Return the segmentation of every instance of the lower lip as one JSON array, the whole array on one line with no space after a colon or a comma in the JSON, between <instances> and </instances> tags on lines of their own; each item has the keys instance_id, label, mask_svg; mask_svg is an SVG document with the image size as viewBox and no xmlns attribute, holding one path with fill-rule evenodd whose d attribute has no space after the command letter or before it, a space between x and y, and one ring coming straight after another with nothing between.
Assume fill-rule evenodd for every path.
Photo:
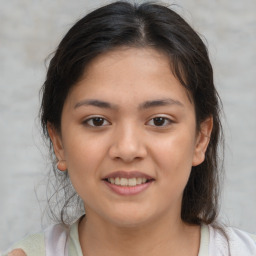
<instances>
[{"instance_id":1,"label":"lower lip","mask_svg":"<svg viewBox=\"0 0 256 256\"><path fill-rule=\"evenodd\" d=\"M146 183L134 186L119 186L108 182L104 180L104 182L111 190L120 195L126 196L135 195L136 195L142 192L148 188L153 182L154 181L150 181Z\"/></svg>"}]
</instances>

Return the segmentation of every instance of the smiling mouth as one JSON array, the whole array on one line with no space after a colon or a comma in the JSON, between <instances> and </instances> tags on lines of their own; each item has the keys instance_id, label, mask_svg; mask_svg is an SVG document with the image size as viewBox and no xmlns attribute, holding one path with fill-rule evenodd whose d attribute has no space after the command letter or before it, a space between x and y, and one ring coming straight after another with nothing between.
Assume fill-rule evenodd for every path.
<instances>
[{"instance_id":1,"label":"smiling mouth","mask_svg":"<svg viewBox=\"0 0 256 256\"><path fill-rule=\"evenodd\" d=\"M148 183L154 180L153 179L149 179L142 177L144 178L138 177L140 178L129 178L118 177L114 178L109 178L103 179L107 182L118 186L128 187L132 187L147 183Z\"/></svg>"},{"instance_id":2,"label":"smiling mouth","mask_svg":"<svg viewBox=\"0 0 256 256\"><path fill-rule=\"evenodd\" d=\"M145 173L144 173L137 171L117 171L109 174L102 179L109 189L119 195L124 196L134 196L141 193L146 190L152 185L155 180L154 178Z\"/></svg>"}]
</instances>

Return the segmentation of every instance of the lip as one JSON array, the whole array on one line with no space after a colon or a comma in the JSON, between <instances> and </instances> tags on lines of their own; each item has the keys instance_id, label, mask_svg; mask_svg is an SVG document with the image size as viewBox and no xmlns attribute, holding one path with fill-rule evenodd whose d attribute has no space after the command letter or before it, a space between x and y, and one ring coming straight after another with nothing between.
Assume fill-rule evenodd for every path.
<instances>
[{"instance_id":1,"label":"lip","mask_svg":"<svg viewBox=\"0 0 256 256\"><path fill-rule=\"evenodd\" d=\"M136 195L146 190L154 181L155 180L151 180L146 183L134 186L121 186L113 184L110 183L105 180L102 181L114 192L119 195L125 196L129 196Z\"/></svg>"}]
</instances>

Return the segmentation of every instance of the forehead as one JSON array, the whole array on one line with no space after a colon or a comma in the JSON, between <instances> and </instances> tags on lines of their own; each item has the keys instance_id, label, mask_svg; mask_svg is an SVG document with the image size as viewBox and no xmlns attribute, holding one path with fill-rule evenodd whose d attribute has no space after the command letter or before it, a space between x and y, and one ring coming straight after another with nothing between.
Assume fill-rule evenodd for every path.
<instances>
[{"instance_id":1,"label":"forehead","mask_svg":"<svg viewBox=\"0 0 256 256\"><path fill-rule=\"evenodd\" d=\"M131 101L141 100L145 101L154 98L162 98L167 95L175 100L181 100L190 107L193 106L189 99L187 90L183 87L173 74L169 58L163 53L150 48L120 48L100 55L96 58L87 66L81 79L72 89L70 94L77 100L84 97L103 98L109 100L115 100L121 103L128 103L129 97Z\"/></svg>"}]
</instances>

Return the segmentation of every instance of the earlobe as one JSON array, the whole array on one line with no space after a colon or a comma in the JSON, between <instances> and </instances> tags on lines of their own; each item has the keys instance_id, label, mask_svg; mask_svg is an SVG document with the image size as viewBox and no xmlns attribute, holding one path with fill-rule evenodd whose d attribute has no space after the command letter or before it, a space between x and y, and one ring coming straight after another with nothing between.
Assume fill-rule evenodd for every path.
<instances>
[{"instance_id":1,"label":"earlobe","mask_svg":"<svg viewBox=\"0 0 256 256\"><path fill-rule=\"evenodd\" d=\"M51 139L54 150L56 157L58 160L57 168L61 171L65 171L67 169L66 164L65 158L64 155L64 150L60 134L59 133L56 129L51 123L47 123L47 125L48 133Z\"/></svg>"},{"instance_id":2,"label":"earlobe","mask_svg":"<svg viewBox=\"0 0 256 256\"><path fill-rule=\"evenodd\" d=\"M210 141L211 134L213 126L213 119L214 118L210 117L208 118L200 124L200 130L198 134L194 155L192 165L195 166L199 165L200 164L204 161L205 157L205 153L207 149L208 145Z\"/></svg>"},{"instance_id":3,"label":"earlobe","mask_svg":"<svg viewBox=\"0 0 256 256\"><path fill-rule=\"evenodd\" d=\"M66 161L64 160L59 160L57 164L57 168L58 170L63 172L67 170Z\"/></svg>"}]
</instances>

